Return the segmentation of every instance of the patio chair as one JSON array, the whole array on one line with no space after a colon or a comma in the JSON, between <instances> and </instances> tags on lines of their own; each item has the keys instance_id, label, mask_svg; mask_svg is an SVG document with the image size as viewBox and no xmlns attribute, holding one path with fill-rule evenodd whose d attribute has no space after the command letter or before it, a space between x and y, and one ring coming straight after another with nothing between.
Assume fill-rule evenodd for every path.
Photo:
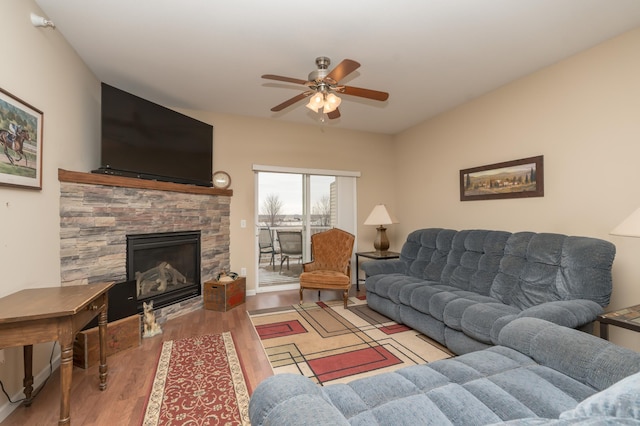
<instances>
[{"instance_id":1,"label":"patio chair","mask_svg":"<svg viewBox=\"0 0 640 426\"><path fill-rule=\"evenodd\" d=\"M282 270L282 265L286 259L287 265L287 269L290 269L289 260L291 258L295 258L302 259L302 231L283 231L277 230L277 236L280 248L280 273Z\"/></svg>"},{"instance_id":2,"label":"patio chair","mask_svg":"<svg viewBox=\"0 0 640 426\"><path fill-rule=\"evenodd\" d=\"M351 286L350 265L355 236L338 228L335 228L315 234L311 236L313 261L303 265L303 272L300 276L300 303L303 304L303 289L318 289L319 297L321 289L332 290L343 290L344 309L347 309L348 293Z\"/></svg>"},{"instance_id":3,"label":"patio chair","mask_svg":"<svg viewBox=\"0 0 640 426\"><path fill-rule=\"evenodd\" d=\"M273 265L273 269L275 269L275 258L276 250L274 246L272 232L268 227L259 229L259 263L263 254L271 255L271 257L269 265Z\"/></svg>"}]
</instances>

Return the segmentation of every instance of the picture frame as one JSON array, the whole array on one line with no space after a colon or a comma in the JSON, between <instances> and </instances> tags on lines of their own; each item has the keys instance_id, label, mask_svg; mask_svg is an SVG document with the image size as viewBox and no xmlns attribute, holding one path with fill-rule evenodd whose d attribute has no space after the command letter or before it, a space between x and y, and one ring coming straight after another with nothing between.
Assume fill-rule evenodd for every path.
<instances>
[{"instance_id":1,"label":"picture frame","mask_svg":"<svg viewBox=\"0 0 640 426\"><path fill-rule=\"evenodd\" d=\"M8 92L0 87L0 185L21 187L42 190L42 156L43 134L43 113L39 110Z\"/></svg>"},{"instance_id":2,"label":"picture frame","mask_svg":"<svg viewBox=\"0 0 640 426\"><path fill-rule=\"evenodd\" d=\"M460 200L465 201L536 197L544 197L544 182L543 155L460 170Z\"/></svg>"}]
</instances>

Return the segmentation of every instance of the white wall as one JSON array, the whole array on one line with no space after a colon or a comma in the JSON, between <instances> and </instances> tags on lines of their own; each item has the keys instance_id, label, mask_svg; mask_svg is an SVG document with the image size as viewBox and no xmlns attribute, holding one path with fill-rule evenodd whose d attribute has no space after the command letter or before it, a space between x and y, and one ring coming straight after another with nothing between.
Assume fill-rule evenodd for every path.
<instances>
[{"instance_id":1,"label":"white wall","mask_svg":"<svg viewBox=\"0 0 640 426\"><path fill-rule=\"evenodd\" d=\"M395 202L402 207L398 213L402 235L420 227L480 228L519 231L555 232L596 237L612 241L619 249L614 265L614 290L609 310L640 303L640 239L610 236L608 232L640 205L640 188L638 176L640 149L640 28L506 86L404 132L396 138L396 181L404 185ZM459 169L530 157L544 154L545 197L539 198L459 202ZM640 351L640 341L637 334L611 326L611 340Z\"/></svg>"},{"instance_id":2,"label":"white wall","mask_svg":"<svg viewBox=\"0 0 640 426\"><path fill-rule=\"evenodd\" d=\"M32 0L3 0L0 4L0 38L2 42L2 65L0 69L0 87L43 112L43 148L42 191L0 186L0 222L2 226L2 236L0 240L0 264L3 268L0 283L0 297L22 289L60 285L59 222L59 185L57 177L58 168L77 170L89 170L98 164L99 95L100 87L97 80L57 31L32 27L30 20L30 12L42 13ZM0 378L11 396L22 388L22 351L17 348L5 349L6 364L0 368ZM52 344L35 346L34 369L36 373L48 364ZM5 406L5 396L0 394L0 417Z\"/></svg>"}]
</instances>

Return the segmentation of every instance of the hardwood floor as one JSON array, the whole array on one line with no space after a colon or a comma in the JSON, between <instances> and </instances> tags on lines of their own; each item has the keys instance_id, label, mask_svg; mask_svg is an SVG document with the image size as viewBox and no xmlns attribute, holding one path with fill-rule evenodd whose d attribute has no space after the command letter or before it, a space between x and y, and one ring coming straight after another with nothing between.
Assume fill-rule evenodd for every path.
<instances>
[{"instance_id":1,"label":"hardwood floor","mask_svg":"<svg viewBox=\"0 0 640 426\"><path fill-rule=\"evenodd\" d=\"M246 303L225 313L202 309L167 321L163 326L163 334L142 340L141 346L123 351L108 358L108 385L105 391L98 390L98 365L85 370L74 366L71 395L71 425L139 425L144 415L146 401L152 382L162 342L198 335L231 331L244 367L248 387L250 392L263 380L272 374L270 365L264 353L258 337L255 333L246 311L294 304L299 302L298 290L280 292L264 293L248 297ZM31 407L19 407L6 419L2 422L2 426L25 425L57 425L60 399L58 370L56 370L34 401ZM306 290L304 296L306 302L318 300L318 292ZM322 300L339 299L338 293L322 292ZM355 286L351 290L351 296L356 295ZM364 295L363 287L357 295Z\"/></svg>"}]
</instances>

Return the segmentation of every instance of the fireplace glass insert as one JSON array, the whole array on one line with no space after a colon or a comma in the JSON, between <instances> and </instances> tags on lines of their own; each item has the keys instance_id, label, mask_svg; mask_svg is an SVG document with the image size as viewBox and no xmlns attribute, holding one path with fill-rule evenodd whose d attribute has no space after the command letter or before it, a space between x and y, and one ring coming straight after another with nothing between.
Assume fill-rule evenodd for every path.
<instances>
[{"instance_id":1,"label":"fireplace glass insert","mask_svg":"<svg viewBox=\"0 0 640 426\"><path fill-rule=\"evenodd\" d=\"M135 281L136 289L137 309L141 313L143 302L153 301L155 309L169 305L201 294L200 276L201 264L201 235L200 231L182 231L175 232L131 235L127 235L127 281Z\"/></svg>"}]
</instances>

